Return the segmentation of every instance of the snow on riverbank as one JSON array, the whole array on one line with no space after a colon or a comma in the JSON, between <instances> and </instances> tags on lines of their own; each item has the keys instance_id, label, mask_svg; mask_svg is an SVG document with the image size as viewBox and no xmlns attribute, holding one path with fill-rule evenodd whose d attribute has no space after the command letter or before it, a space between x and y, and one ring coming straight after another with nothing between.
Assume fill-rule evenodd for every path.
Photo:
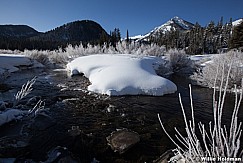
<instances>
[{"instance_id":1,"label":"snow on riverbank","mask_svg":"<svg viewBox=\"0 0 243 163\"><path fill-rule=\"evenodd\" d=\"M218 54L205 54L201 55L194 55L190 56L190 59L196 63L196 64L204 67L206 64L211 63L214 57L220 55Z\"/></svg>"},{"instance_id":2,"label":"snow on riverbank","mask_svg":"<svg viewBox=\"0 0 243 163\"><path fill-rule=\"evenodd\" d=\"M34 68L35 67L43 67L43 65L36 61L30 59L30 58L23 55L11 54L0 54L0 73L1 77L5 72L11 73L19 70L20 67L30 67Z\"/></svg>"},{"instance_id":3,"label":"snow on riverbank","mask_svg":"<svg viewBox=\"0 0 243 163\"><path fill-rule=\"evenodd\" d=\"M114 54L116 55L104 54L100 55L99 54L95 55L87 56L77 58L71 62L67 64L67 70L71 71L71 76L82 72L88 78L92 84L88 88L88 90L93 92L110 95L110 96L129 95L146 95L161 96L165 94L174 93L177 89L175 84L169 80L159 76L155 73L154 66L162 60L157 57L145 57L139 58L135 56L129 55L122 55Z\"/></svg>"}]
</instances>

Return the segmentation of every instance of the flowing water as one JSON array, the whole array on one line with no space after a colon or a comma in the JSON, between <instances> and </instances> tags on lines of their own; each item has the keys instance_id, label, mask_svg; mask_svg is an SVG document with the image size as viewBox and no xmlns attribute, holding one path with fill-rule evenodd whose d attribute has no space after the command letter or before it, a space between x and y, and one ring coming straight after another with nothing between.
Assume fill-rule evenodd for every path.
<instances>
[{"instance_id":1,"label":"flowing water","mask_svg":"<svg viewBox=\"0 0 243 163\"><path fill-rule=\"evenodd\" d=\"M1 138L27 132L31 136L30 140L30 144L27 151L16 157L31 159L35 161L43 161L47 159L47 152L51 149L57 146L67 147L69 151L83 162L89 162L94 158L101 162L151 162L157 158L166 151L175 147L167 137L162 130L158 120L157 115L159 113L166 129L171 135L175 135L174 128L176 126L182 133L185 127L182 113L178 98L178 93L181 93L182 99L188 118L191 118L189 89L187 85L191 82L183 77L174 76L170 79L178 85L178 92L160 97L144 96L132 96L110 97L90 93L86 91L87 86L89 83L87 79L82 76L68 77L65 71L50 70L46 71L42 70L36 70L34 71L26 70L16 73L5 81L4 89L0 89L1 93L1 99L5 101L13 98L13 94L22 87L20 86L35 76L38 76L32 92L26 99L36 96L45 101L47 114L52 118L45 123L52 124L42 129L27 127L28 122L27 120L15 122L5 125L0 128L0 136ZM212 119L212 90L196 86L192 86L193 102L196 122L200 121L204 123L208 126L208 122ZM113 152L107 144L106 137L110 135L112 132L122 128L126 128L140 134L140 142L123 154ZM229 125L234 103L234 95L227 95L223 117L223 123ZM70 131L73 128L79 128L82 134L79 138L70 136ZM241 107L239 113L239 120L243 120L243 112Z\"/></svg>"}]
</instances>

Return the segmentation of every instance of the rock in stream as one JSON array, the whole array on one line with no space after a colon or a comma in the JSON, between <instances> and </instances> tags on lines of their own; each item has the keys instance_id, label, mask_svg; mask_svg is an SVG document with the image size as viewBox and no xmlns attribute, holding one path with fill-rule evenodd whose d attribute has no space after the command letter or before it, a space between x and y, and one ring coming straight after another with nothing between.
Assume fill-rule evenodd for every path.
<instances>
[{"instance_id":1,"label":"rock in stream","mask_svg":"<svg viewBox=\"0 0 243 163\"><path fill-rule=\"evenodd\" d=\"M114 132L113 131L111 135L106 138L108 142L108 145L110 145L113 151L114 150L116 152L120 152L118 153L123 154L124 153L133 146L140 141L140 138L138 133L131 131L130 131L126 129L123 129L119 130Z\"/></svg>"}]
</instances>

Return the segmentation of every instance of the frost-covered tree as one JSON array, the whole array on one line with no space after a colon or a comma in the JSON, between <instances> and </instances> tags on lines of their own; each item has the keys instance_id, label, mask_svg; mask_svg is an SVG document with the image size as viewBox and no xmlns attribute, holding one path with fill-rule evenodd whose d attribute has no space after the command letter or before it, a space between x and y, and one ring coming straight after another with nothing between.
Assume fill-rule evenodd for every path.
<instances>
[{"instance_id":1,"label":"frost-covered tree","mask_svg":"<svg viewBox=\"0 0 243 163\"><path fill-rule=\"evenodd\" d=\"M233 89L234 85L241 85L241 81L243 74L243 70L241 66L243 63L243 57L242 52L230 51L230 52L223 54L222 54L215 56L211 62L206 64L202 69L196 72L192 77L199 85L202 85L210 88L214 87L214 85L215 81L218 86L221 82L226 80L227 71L228 71L231 64L232 62L231 71L229 76L228 87ZM216 80L215 77L218 71L223 72L225 73L222 73L218 74Z\"/></svg>"}]
</instances>

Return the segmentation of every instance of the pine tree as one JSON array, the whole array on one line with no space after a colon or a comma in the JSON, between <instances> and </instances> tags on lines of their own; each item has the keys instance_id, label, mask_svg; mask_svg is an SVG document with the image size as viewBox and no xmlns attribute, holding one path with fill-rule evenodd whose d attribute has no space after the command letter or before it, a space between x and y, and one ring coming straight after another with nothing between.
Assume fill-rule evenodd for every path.
<instances>
[{"instance_id":1,"label":"pine tree","mask_svg":"<svg viewBox=\"0 0 243 163\"><path fill-rule=\"evenodd\" d=\"M120 29L118 28L116 28L116 29L115 33L116 31L116 36L117 40L115 41L119 42L121 40L121 36Z\"/></svg>"},{"instance_id":2,"label":"pine tree","mask_svg":"<svg viewBox=\"0 0 243 163\"><path fill-rule=\"evenodd\" d=\"M218 52L217 51L217 37L214 36L217 34L215 26L215 23L212 21L211 21L206 28L205 31L204 38L205 36L204 41L204 46L205 52L210 54Z\"/></svg>"},{"instance_id":3,"label":"pine tree","mask_svg":"<svg viewBox=\"0 0 243 163\"><path fill-rule=\"evenodd\" d=\"M105 43L108 43L109 39L109 38L105 32L103 30L102 32L99 40L99 44L102 45Z\"/></svg>"},{"instance_id":4,"label":"pine tree","mask_svg":"<svg viewBox=\"0 0 243 163\"><path fill-rule=\"evenodd\" d=\"M241 22L241 24L235 27L234 26L233 33L231 41L231 48L241 48L242 50L243 46L243 22Z\"/></svg>"},{"instance_id":5,"label":"pine tree","mask_svg":"<svg viewBox=\"0 0 243 163\"><path fill-rule=\"evenodd\" d=\"M131 42L130 41L129 37L129 33L127 29L126 38L127 43Z\"/></svg>"},{"instance_id":6,"label":"pine tree","mask_svg":"<svg viewBox=\"0 0 243 163\"><path fill-rule=\"evenodd\" d=\"M113 47L116 47L116 43L120 41L121 40L121 36L119 28L115 28L114 31L110 32L111 37L110 42Z\"/></svg>"}]
</instances>

